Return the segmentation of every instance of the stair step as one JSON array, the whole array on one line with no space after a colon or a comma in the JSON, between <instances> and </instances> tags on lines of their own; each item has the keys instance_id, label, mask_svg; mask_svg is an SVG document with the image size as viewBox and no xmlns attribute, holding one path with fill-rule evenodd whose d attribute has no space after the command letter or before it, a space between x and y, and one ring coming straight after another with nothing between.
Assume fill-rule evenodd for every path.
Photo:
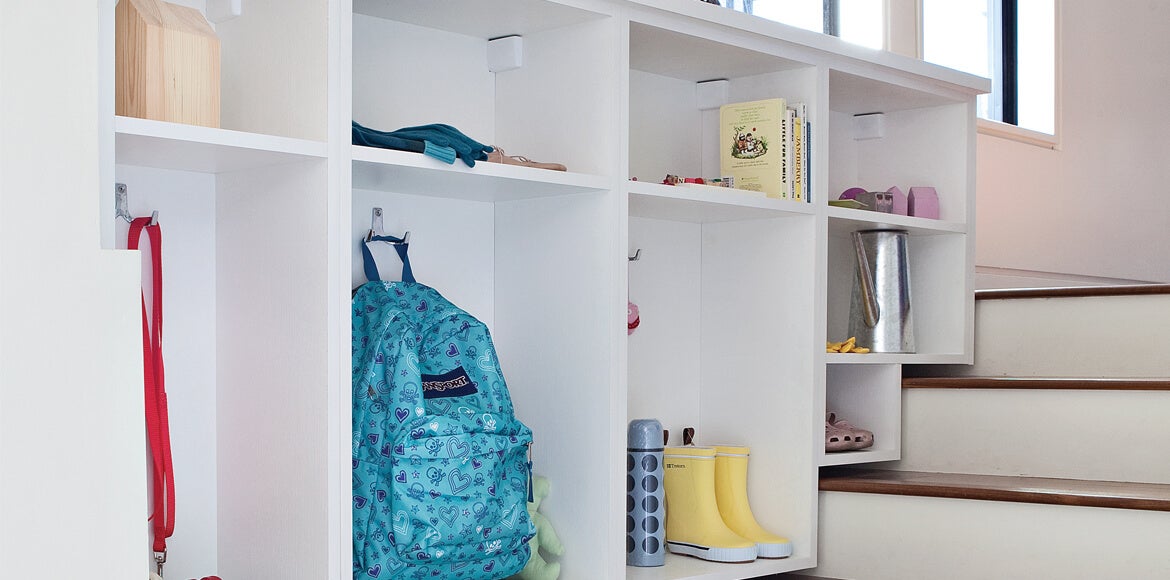
<instances>
[{"instance_id":1,"label":"stair step","mask_svg":"<svg viewBox=\"0 0 1170 580\"><path fill-rule=\"evenodd\" d=\"M1081 390L1144 391L1170 391L1170 379L1126 379L1104 378L1058 378L1054 377L1036 378L1010 377L984 377L965 376L961 377L933 377L903 378L902 388L969 389L1036 389Z\"/></svg>"},{"instance_id":2,"label":"stair step","mask_svg":"<svg viewBox=\"0 0 1170 580\"><path fill-rule=\"evenodd\" d=\"M975 292L975 300L982 300L1084 297L1149 295L1170 294L1170 284L1153 284L1149 285L1093 286L1073 287L1043 288L1009 289L997 289L979 290Z\"/></svg>"},{"instance_id":3,"label":"stair step","mask_svg":"<svg viewBox=\"0 0 1170 580\"><path fill-rule=\"evenodd\" d=\"M974 365L909 365L903 369L908 376L1112 377L1164 379L1170 377L1170 367L1167 363L1166 329L1170 327L1170 285L1093 288L990 290L976 292L975 312Z\"/></svg>"},{"instance_id":4,"label":"stair step","mask_svg":"<svg viewBox=\"0 0 1170 580\"><path fill-rule=\"evenodd\" d=\"M1170 511L1170 485L1086 480L887 470L826 468L822 470L819 490L828 491L981 500L1158 511Z\"/></svg>"}]
</instances>

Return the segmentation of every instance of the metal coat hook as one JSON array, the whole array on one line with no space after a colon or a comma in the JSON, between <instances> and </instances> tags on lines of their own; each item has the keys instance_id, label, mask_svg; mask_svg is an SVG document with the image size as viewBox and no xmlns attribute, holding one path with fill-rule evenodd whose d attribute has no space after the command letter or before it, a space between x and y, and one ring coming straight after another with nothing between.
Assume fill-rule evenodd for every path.
<instances>
[{"instance_id":1,"label":"metal coat hook","mask_svg":"<svg viewBox=\"0 0 1170 580\"><path fill-rule=\"evenodd\" d=\"M128 222L132 222L133 218L127 208L128 204L127 197L127 186L123 183L115 183L115 196L116 218L121 218Z\"/></svg>"},{"instance_id":2,"label":"metal coat hook","mask_svg":"<svg viewBox=\"0 0 1170 580\"><path fill-rule=\"evenodd\" d=\"M128 211L128 189L125 183L115 183L115 200L116 212L115 217L123 219L128 223L132 222L134 218ZM158 214L160 213L156 210L151 213L150 226L158 226Z\"/></svg>"},{"instance_id":3,"label":"metal coat hook","mask_svg":"<svg viewBox=\"0 0 1170 580\"><path fill-rule=\"evenodd\" d=\"M366 237L367 242L372 241L375 236L384 236L383 215L383 209L375 206L372 210L371 227ZM387 242L395 245L402 244L404 245L409 243L410 233L408 230L402 237L402 241L398 242Z\"/></svg>"},{"instance_id":4,"label":"metal coat hook","mask_svg":"<svg viewBox=\"0 0 1170 580\"><path fill-rule=\"evenodd\" d=\"M635 252L633 256L629 256L628 259L629 262L632 262L640 260L640 256L642 249L638 248Z\"/></svg>"}]
</instances>

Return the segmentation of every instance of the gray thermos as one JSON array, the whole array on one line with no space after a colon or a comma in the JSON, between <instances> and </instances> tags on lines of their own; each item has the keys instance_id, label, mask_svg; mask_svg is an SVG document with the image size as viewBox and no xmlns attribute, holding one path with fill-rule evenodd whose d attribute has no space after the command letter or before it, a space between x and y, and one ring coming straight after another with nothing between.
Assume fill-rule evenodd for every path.
<instances>
[{"instance_id":1,"label":"gray thermos","mask_svg":"<svg viewBox=\"0 0 1170 580\"><path fill-rule=\"evenodd\" d=\"M644 567L661 566L665 563L664 527L663 454L663 430L659 421L652 419L639 419L630 422L628 429L626 524L627 565Z\"/></svg>"},{"instance_id":2,"label":"gray thermos","mask_svg":"<svg viewBox=\"0 0 1170 580\"><path fill-rule=\"evenodd\" d=\"M908 257L908 232L903 230L867 230L852 233L856 258L856 274L852 293L849 323L849 334L856 337L856 345L870 348L873 352L896 353L914 353L916 349L914 337Z\"/></svg>"}]
</instances>

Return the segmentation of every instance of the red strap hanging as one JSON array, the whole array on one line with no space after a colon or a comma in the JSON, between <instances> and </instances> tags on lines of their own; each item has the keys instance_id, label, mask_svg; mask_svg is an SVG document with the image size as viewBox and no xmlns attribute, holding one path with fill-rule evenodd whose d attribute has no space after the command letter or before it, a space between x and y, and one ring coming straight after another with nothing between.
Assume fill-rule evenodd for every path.
<instances>
[{"instance_id":1,"label":"red strap hanging","mask_svg":"<svg viewBox=\"0 0 1170 580\"><path fill-rule=\"evenodd\" d=\"M147 312L144 292L142 299L143 348L145 415L153 472L152 486L154 503L151 517L154 537L153 549L162 564L166 556L166 539L173 535L175 514L175 494L162 351L162 280L161 257L161 228L147 216L132 220L128 235L128 249L138 250L142 230L146 231L149 239L152 262L151 286L153 290L151 315Z\"/></svg>"}]
</instances>

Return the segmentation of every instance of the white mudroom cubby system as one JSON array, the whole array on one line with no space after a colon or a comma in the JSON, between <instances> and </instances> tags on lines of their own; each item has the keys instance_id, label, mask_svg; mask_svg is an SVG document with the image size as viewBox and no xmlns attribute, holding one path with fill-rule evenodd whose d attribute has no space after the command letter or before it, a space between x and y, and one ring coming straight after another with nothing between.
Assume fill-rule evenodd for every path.
<instances>
[{"instance_id":1,"label":"white mudroom cubby system","mask_svg":"<svg viewBox=\"0 0 1170 580\"><path fill-rule=\"evenodd\" d=\"M167 577L343 580L351 577L350 290L365 281L358 244L380 207L386 234L409 234L414 275L490 326L519 418L534 430L534 471L551 479L553 491L542 507L566 544L561 578L734 579L811 568L816 564L818 467L898 459L900 452L900 369L906 363L960 363L972 361L975 97L989 88L986 80L692 0L248 0L241 16L215 25L222 45L222 129L114 117L113 0L104 0L102 99L103 246L125 247L125 223L114 217L114 183L125 183L132 214L158 212L164 231L166 356L180 506ZM678 445L683 427L695 427L698 442L750 445L749 494L758 520L794 543L791 558L733 565L669 555L663 568L625 567L625 439L628 420L657 417ZM665 174L711 177L719 175L718 108L699 109L697 83L726 79L728 103L777 97L806 104L810 126L810 203L771 199L733 190L663 185ZM908 230L917 354L825 354L824 342L846 339L854 268L850 232L883 227ZM566 164L568 172L483 162L449 165L419 154L351 145L350 120L381 130L441 122L510 154ZM883 190L927 185L938 190L942 219L926 219L828 206L847 187ZM873 449L826 455L821 437L826 409L876 433ZM489 40L521 35L524 53L520 68L494 73L486 67ZM855 139L853 115L883 113L883 137ZM627 299L639 305L642 325L629 336L624 325ZM385 278L395 278L401 266L390 251L378 262Z\"/></svg>"}]
</instances>

